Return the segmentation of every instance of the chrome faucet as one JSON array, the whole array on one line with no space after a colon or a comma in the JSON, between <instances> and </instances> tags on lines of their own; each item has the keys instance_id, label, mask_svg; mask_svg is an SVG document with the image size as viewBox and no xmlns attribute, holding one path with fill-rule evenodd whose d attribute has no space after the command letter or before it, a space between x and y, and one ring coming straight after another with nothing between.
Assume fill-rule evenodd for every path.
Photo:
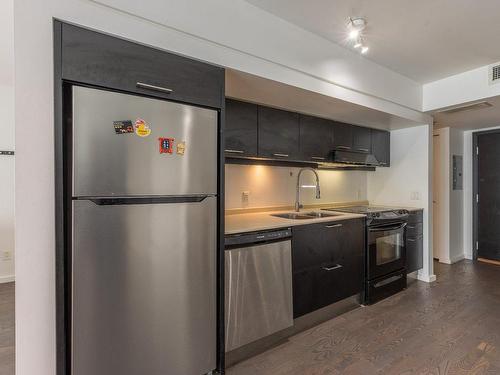
<instances>
[{"instance_id":1,"label":"chrome faucet","mask_svg":"<svg viewBox=\"0 0 500 375\"><path fill-rule=\"evenodd\" d=\"M303 171L308 170L312 171L315 175L316 179L316 199L320 199L320 190L319 177L317 173L313 168L307 167L302 169L298 172L297 179L296 191L295 212L299 212L301 207L300 200L300 177Z\"/></svg>"}]
</instances>

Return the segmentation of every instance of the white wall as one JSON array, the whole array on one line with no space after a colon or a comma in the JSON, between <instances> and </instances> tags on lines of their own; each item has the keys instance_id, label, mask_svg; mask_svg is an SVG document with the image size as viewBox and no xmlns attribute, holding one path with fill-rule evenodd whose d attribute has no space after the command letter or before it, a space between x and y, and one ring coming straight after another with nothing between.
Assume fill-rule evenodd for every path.
<instances>
[{"instance_id":1,"label":"white wall","mask_svg":"<svg viewBox=\"0 0 500 375\"><path fill-rule=\"evenodd\" d=\"M449 228L450 244L449 249L449 257L450 263L454 263L464 258L463 233L463 208L464 190L453 190L453 155L459 155L463 156L464 152L463 132L457 129L450 128L449 135L449 157L448 166L450 171L448 176L450 197L449 212L450 221Z\"/></svg>"},{"instance_id":2,"label":"white wall","mask_svg":"<svg viewBox=\"0 0 500 375\"><path fill-rule=\"evenodd\" d=\"M130 14L87 0L16 0L14 4L15 20L15 93L16 139L23 140L16 145L16 369L18 375L51 375L55 374L54 223L53 79L52 22L53 16L161 48L174 51L356 103L404 117L429 118L410 108L420 108L421 86L401 76L356 55L348 54L329 43L252 7L242 0L176 1L117 1L113 3L116 7L124 7ZM140 13L141 17L133 16L134 12ZM331 84L338 81L341 85Z\"/></svg>"},{"instance_id":3,"label":"white wall","mask_svg":"<svg viewBox=\"0 0 500 375\"><path fill-rule=\"evenodd\" d=\"M424 267L419 273L419 278L425 281L432 281L436 278L433 273L432 254L432 216L431 212L432 206L431 176L432 150L431 144L432 130L432 125L425 125L407 129L396 130L391 132L391 168L378 168L376 172L368 174L368 200L374 204L402 206L424 208ZM411 199L416 192L419 199Z\"/></svg>"},{"instance_id":4,"label":"white wall","mask_svg":"<svg viewBox=\"0 0 500 375\"><path fill-rule=\"evenodd\" d=\"M463 156L464 151L463 144L463 132L457 129L447 127L435 130L434 134L439 135L440 145L440 154L434 156L440 164L439 173L434 173L434 178L439 179L437 186L441 189L437 194L439 205L439 218L440 222L438 227L441 232L433 234L438 238L439 247L436 252L440 262L451 264L464 259L463 232L463 208L464 190L453 190L453 155L459 155Z\"/></svg>"},{"instance_id":5,"label":"white wall","mask_svg":"<svg viewBox=\"0 0 500 375\"><path fill-rule=\"evenodd\" d=\"M451 106L453 106L486 98L500 95L500 84L490 85L488 80L489 72L489 66L484 66L479 68L452 76L436 81L429 83L423 85L423 111L429 111Z\"/></svg>"},{"instance_id":6,"label":"white wall","mask_svg":"<svg viewBox=\"0 0 500 375\"><path fill-rule=\"evenodd\" d=\"M249 166L228 164L225 169L226 173L225 196L226 209L253 207L286 206L293 206L295 202L297 175L300 168L263 166L259 165ZM367 175L367 171L336 171L318 170L321 190L321 199L315 199L315 188L301 188L300 195L301 204L317 204L339 202L349 202L367 199ZM315 185L315 180L314 174L308 171L304 171L301 176L301 185ZM242 201L242 191L250 191L248 203Z\"/></svg>"},{"instance_id":7,"label":"white wall","mask_svg":"<svg viewBox=\"0 0 500 375\"><path fill-rule=\"evenodd\" d=\"M0 150L14 150L14 52L13 0L3 0L0 4L0 117ZM14 176L15 160L14 156L0 156L0 262L0 282L14 281Z\"/></svg>"}]
</instances>

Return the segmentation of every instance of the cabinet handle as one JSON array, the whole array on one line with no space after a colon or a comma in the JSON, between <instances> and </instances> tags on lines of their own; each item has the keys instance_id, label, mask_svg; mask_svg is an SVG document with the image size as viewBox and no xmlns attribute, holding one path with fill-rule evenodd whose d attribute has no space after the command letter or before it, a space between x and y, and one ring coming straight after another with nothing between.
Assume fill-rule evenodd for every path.
<instances>
[{"instance_id":1,"label":"cabinet handle","mask_svg":"<svg viewBox=\"0 0 500 375\"><path fill-rule=\"evenodd\" d=\"M338 264L334 265L336 266L330 267L322 267L323 270L328 271L332 271L343 267L342 265Z\"/></svg>"},{"instance_id":2,"label":"cabinet handle","mask_svg":"<svg viewBox=\"0 0 500 375\"><path fill-rule=\"evenodd\" d=\"M141 82L137 82L135 86L139 88L146 89L170 94L174 91L171 89L159 86L152 85Z\"/></svg>"},{"instance_id":3,"label":"cabinet handle","mask_svg":"<svg viewBox=\"0 0 500 375\"><path fill-rule=\"evenodd\" d=\"M357 148L358 151L369 152L369 149L363 148Z\"/></svg>"},{"instance_id":4,"label":"cabinet handle","mask_svg":"<svg viewBox=\"0 0 500 375\"><path fill-rule=\"evenodd\" d=\"M348 146L336 146L337 150L338 149L350 150L352 148Z\"/></svg>"},{"instance_id":5,"label":"cabinet handle","mask_svg":"<svg viewBox=\"0 0 500 375\"><path fill-rule=\"evenodd\" d=\"M278 153L274 153L273 156L280 157L289 157L289 155L287 154Z\"/></svg>"},{"instance_id":6,"label":"cabinet handle","mask_svg":"<svg viewBox=\"0 0 500 375\"><path fill-rule=\"evenodd\" d=\"M330 225L327 225L324 227L329 228L336 228L341 227L344 225L342 224L334 224Z\"/></svg>"},{"instance_id":7,"label":"cabinet handle","mask_svg":"<svg viewBox=\"0 0 500 375\"><path fill-rule=\"evenodd\" d=\"M318 160L325 160L325 158L324 157L312 156L311 159Z\"/></svg>"},{"instance_id":8,"label":"cabinet handle","mask_svg":"<svg viewBox=\"0 0 500 375\"><path fill-rule=\"evenodd\" d=\"M235 153L242 154L245 152L241 150L228 149L223 150L228 153Z\"/></svg>"}]
</instances>

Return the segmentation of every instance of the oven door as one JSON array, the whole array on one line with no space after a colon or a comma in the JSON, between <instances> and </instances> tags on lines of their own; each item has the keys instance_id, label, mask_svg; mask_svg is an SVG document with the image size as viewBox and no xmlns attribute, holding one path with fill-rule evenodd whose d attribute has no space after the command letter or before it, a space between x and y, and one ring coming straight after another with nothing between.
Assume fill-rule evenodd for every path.
<instances>
[{"instance_id":1,"label":"oven door","mask_svg":"<svg viewBox=\"0 0 500 375\"><path fill-rule=\"evenodd\" d=\"M391 224L383 225L372 227L368 227L368 280L380 277L404 268L406 261L406 227L407 223L393 223Z\"/></svg>"}]
</instances>

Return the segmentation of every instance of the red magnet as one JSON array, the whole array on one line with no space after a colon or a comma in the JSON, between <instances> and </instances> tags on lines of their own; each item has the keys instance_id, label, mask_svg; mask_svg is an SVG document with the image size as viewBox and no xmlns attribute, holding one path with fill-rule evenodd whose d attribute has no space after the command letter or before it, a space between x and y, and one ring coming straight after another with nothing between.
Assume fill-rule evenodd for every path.
<instances>
[{"instance_id":1,"label":"red magnet","mask_svg":"<svg viewBox=\"0 0 500 375\"><path fill-rule=\"evenodd\" d=\"M170 138L160 137L159 139L158 137L159 143L159 153L161 154L165 153L172 154L173 152L173 145L175 140L174 138Z\"/></svg>"}]
</instances>

